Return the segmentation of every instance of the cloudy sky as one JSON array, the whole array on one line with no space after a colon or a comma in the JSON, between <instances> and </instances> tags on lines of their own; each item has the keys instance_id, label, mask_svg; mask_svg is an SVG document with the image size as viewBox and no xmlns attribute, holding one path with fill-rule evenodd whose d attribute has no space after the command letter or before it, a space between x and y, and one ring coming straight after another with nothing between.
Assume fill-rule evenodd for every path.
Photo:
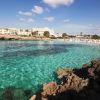
<instances>
[{"instance_id":1,"label":"cloudy sky","mask_svg":"<svg viewBox=\"0 0 100 100\"><path fill-rule=\"evenodd\" d=\"M81 32L88 34L100 34L100 0L0 0L0 27L13 27L24 28L43 27L47 27L51 28L55 30L55 33L60 33L67 32L73 34L77 34Z\"/></svg>"}]
</instances>

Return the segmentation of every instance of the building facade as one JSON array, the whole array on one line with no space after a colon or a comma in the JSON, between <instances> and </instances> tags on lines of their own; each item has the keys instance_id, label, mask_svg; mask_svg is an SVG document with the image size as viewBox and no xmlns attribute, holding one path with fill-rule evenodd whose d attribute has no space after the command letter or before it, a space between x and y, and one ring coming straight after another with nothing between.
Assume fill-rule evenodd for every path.
<instances>
[{"instance_id":1,"label":"building facade","mask_svg":"<svg viewBox=\"0 0 100 100\"><path fill-rule=\"evenodd\" d=\"M28 29L24 29L10 28L0 28L0 34L7 35L5 34L9 35L13 35L26 36L38 36L36 37L40 36L44 36L44 32L47 31L50 33L50 36L55 35L54 32L54 30L47 28L36 28Z\"/></svg>"},{"instance_id":2,"label":"building facade","mask_svg":"<svg viewBox=\"0 0 100 100\"><path fill-rule=\"evenodd\" d=\"M0 34L7 35L5 34L10 35L17 35L17 29L15 28L0 28Z\"/></svg>"}]
</instances>

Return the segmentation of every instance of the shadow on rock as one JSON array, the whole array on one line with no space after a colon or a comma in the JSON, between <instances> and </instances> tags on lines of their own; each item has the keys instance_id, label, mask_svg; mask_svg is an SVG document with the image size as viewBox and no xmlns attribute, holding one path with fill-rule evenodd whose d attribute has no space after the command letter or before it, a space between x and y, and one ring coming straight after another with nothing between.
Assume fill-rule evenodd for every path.
<instances>
[{"instance_id":1,"label":"shadow on rock","mask_svg":"<svg viewBox=\"0 0 100 100\"><path fill-rule=\"evenodd\" d=\"M44 84L43 87L42 93L41 91L38 95L32 96L34 97L29 100L100 100L100 60L93 60L95 61L91 61L91 64L87 64L83 65L84 66L80 69L61 69L57 71L58 78L59 78L61 82L59 83L61 84L57 84L56 82L51 82L47 84Z\"/></svg>"}]
</instances>

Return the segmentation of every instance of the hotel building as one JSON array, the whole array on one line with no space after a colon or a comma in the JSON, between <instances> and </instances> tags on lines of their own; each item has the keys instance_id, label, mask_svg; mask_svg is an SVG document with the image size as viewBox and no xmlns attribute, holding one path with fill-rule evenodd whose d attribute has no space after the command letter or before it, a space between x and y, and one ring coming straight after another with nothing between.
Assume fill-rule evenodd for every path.
<instances>
[{"instance_id":1,"label":"hotel building","mask_svg":"<svg viewBox=\"0 0 100 100\"><path fill-rule=\"evenodd\" d=\"M50 36L55 36L54 31L54 30L47 28L36 28L28 29L24 29L10 28L0 28L0 35L7 35L5 34L9 35L13 35L26 36L38 36L36 37L40 36L44 36L44 32L48 31L50 34Z\"/></svg>"}]
</instances>

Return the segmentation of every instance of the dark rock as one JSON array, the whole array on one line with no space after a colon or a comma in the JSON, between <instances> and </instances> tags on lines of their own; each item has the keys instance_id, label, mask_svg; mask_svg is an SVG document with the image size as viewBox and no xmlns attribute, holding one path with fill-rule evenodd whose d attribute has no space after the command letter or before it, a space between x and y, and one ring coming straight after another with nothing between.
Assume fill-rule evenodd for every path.
<instances>
[{"instance_id":1,"label":"dark rock","mask_svg":"<svg viewBox=\"0 0 100 100\"><path fill-rule=\"evenodd\" d=\"M32 90L25 90L24 92L25 96L29 96L32 95Z\"/></svg>"},{"instance_id":2,"label":"dark rock","mask_svg":"<svg viewBox=\"0 0 100 100\"><path fill-rule=\"evenodd\" d=\"M13 99L14 98L13 100L24 100L24 91L21 89L16 89L13 94L14 95Z\"/></svg>"},{"instance_id":3,"label":"dark rock","mask_svg":"<svg viewBox=\"0 0 100 100\"><path fill-rule=\"evenodd\" d=\"M89 68L91 66L88 64L83 64L82 68Z\"/></svg>"},{"instance_id":4,"label":"dark rock","mask_svg":"<svg viewBox=\"0 0 100 100\"><path fill-rule=\"evenodd\" d=\"M15 88L13 87L8 87L8 89L7 87L2 95L2 99L5 100L13 100L14 96L14 92Z\"/></svg>"},{"instance_id":5,"label":"dark rock","mask_svg":"<svg viewBox=\"0 0 100 100\"><path fill-rule=\"evenodd\" d=\"M43 86L43 90L40 94L38 99L32 99L35 100L100 100L100 60L95 60L90 62L92 63L90 64L84 64L82 68L80 69L59 69L57 72L58 77L60 80L61 81L60 84L58 84L55 82L51 82ZM37 98L38 94L36 97Z\"/></svg>"},{"instance_id":6,"label":"dark rock","mask_svg":"<svg viewBox=\"0 0 100 100\"><path fill-rule=\"evenodd\" d=\"M42 96L45 97L47 97L49 95L56 95L57 92L59 87L56 82L51 82L49 83L44 85L43 88Z\"/></svg>"}]
</instances>

